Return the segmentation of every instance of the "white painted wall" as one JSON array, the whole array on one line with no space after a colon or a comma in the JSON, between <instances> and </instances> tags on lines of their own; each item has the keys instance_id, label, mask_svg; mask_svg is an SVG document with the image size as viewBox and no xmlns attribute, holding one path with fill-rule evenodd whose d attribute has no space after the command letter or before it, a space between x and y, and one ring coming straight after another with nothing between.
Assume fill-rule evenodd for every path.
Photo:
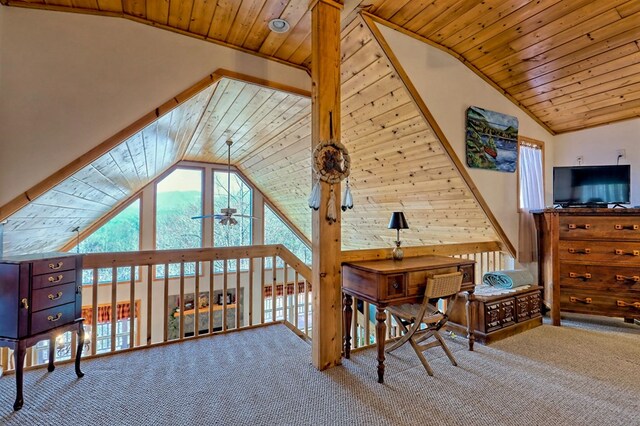
<instances>
[{"instance_id":1,"label":"white painted wall","mask_svg":"<svg viewBox=\"0 0 640 426\"><path fill-rule=\"evenodd\" d=\"M303 71L238 51L119 18L115 18L8 7L0 7L0 205L4 204L155 108L219 68L224 68L308 90L310 86L310 77Z\"/></svg>"},{"instance_id":2,"label":"white painted wall","mask_svg":"<svg viewBox=\"0 0 640 426\"><path fill-rule=\"evenodd\" d=\"M380 26L381 31L406 72L462 162L466 168L465 150L465 131L466 109L471 105L516 116L519 120L519 134L545 142L547 147L554 137L509 100L474 73L458 60L445 52L384 26ZM470 175L510 240L517 248L518 238L517 189L516 174L467 168ZM553 162L552 149L546 149L546 188L550 199L550 172Z\"/></svg>"},{"instance_id":3,"label":"white painted wall","mask_svg":"<svg viewBox=\"0 0 640 426\"><path fill-rule=\"evenodd\" d=\"M606 165L617 164L617 151L623 148L626 152L626 158L620 160L619 164L631 164L631 205L636 206L640 204L640 119L635 119L555 136L554 151L554 166L567 166L578 165L576 156L583 156L583 165Z\"/></svg>"}]
</instances>

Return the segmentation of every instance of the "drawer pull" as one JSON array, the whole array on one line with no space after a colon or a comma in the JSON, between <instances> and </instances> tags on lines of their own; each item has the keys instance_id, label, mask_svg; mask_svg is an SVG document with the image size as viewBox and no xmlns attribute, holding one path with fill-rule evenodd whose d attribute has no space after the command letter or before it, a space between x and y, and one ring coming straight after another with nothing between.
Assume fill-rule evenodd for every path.
<instances>
[{"instance_id":1,"label":"drawer pull","mask_svg":"<svg viewBox=\"0 0 640 426\"><path fill-rule=\"evenodd\" d=\"M62 313L57 313L55 316L51 315L50 314L47 318L47 320L51 322L55 322L61 319L62 315Z\"/></svg>"},{"instance_id":2,"label":"drawer pull","mask_svg":"<svg viewBox=\"0 0 640 426\"><path fill-rule=\"evenodd\" d=\"M640 250L625 251L621 249L615 249L615 254L618 255L619 255L640 256Z\"/></svg>"},{"instance_id":3,"label":"drawer pull","mask_svg":"<svg viewBox=\"0 0 640 426\"><path fill-rule=\"evenodd\" d=\"M618 300L617 302L617 306L622 307L633 307L637 309L640 309L640 302L635 302L629 303L624 301Z\"/></svg>"},{"instance_id":4,"label":"drawer pull","mask_svg":"<svg viewBox=\"0 0 640 426\"><path fill-rule=\"evenodd\" d=\"M617 281L630 281L639 282L640 280L640 276L630 276L616 275L615 277Z\"/></svg>"},{"instance_id":5,"label":"drawer pull","mask_svg":"<svg viewBox=\"0 0 640 426\"><path fill-rule=\"evenodd\" d=\"M55 283L60 282L63 278L63 274L62 276L61 274L56 277L51 276L47 278L50 283Z\"/></svg>"},{"instance_id":6,"label":"drawer pull","mask_svg":"<svg viewBox=\"0 0 640 426\"><path fill-rule=\"evenodd\" d=\"M399 286L398 282L393 282L392 286L394 289L398 289L399 287Z\"/></svg>"},{"instance_id":7,"label":"drawer pull","mask_svg":"<svg viewBox=\"0 0 640 426\"><path fill-rule=\"evenodd\" d=\"M54 270L59 270L64 264L65 263L61 261L56 264L51 263L47 266L51 269Z\"/></svg>"},{"instance_id":8,"label":"drawer pull","mask_svg":"<svg viewBox=\"0 0 640 426\"><path fill-rule=\"evenodd\" d=\"M54 300L60 299L62 297L63 293L61 291L56 294L57 295L50 294L48 295L48 299L53 301Z\"/></svg>"},{"instance_id":9,"label":"drawer pull","mask_svg":"<svg viewBox=\"0 0 640 426\"><path fill-rule=\"evenodd\" d=\"M26 298L22 298L21 301L21 307L24 309L29 309L28 299Z\"/></svg>"},{"instance_id":10,"label":"drawer pull","mask_svg":"<svg viewBox=\"0 0 640 426\"><path fill-rule=\"evenodd\" d=\"M625 225L617 224L613 226L617 230L636 230L640 229L640 226L635 224L633 225Z\"/></svg>"},{"instance_id":11,"label":"drawer pull","mask_svg":"<svg viewBox=\"0 0 640 426\"><path fill-rule=\"evenodd\" d=\"M580 274L574 272L570 272L569 275L570 278L581 278L586 280L587 279L591 279L592 277L592 275L590 273Z\"/></svg>"},{"instance_id":12,"label":"drawer pull","mask_svg":"<svg viewBox=\"0 0 640 426\"><path fill-rule=\"evenodd\" d=\"M569 248L568 251L569 253L574 254L589 254L591 253L591 249L590 248L578 249L573 248Z\"/></svg>"},{"instance_id":13,"label":"drawer pull","mask_svg":"<svg viewBox=\"0 0 640 426\"><path fill-rule=\"evenodd\" d=\"M578 303L578 302L587 304L591 304L592 302L592 298L590 298L580 299L572 296L571 298L570 296L570 302L573 303Z\"/></svg>"},{"instance_id":14,"label":"drawer pull","mask_svg":"<svg viewBox=\"0 0 640 426\"><path fill-rule=\"evenodd\" d=\"M591 225L589 224L568 224L568 228L571 230L576 229L583 229L587 230L591 228Z\"/></svg>"}]
</instances>

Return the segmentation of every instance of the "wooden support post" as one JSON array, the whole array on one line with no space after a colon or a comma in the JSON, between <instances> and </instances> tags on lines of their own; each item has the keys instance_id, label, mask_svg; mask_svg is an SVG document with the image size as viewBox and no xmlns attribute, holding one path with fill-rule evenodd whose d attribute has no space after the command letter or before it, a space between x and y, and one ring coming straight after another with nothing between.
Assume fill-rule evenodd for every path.
<instances>
[{"instance_id":1,"label":"wooden support post","mask_svg":"<svg viewBox=\"0 0 640 426\"><path fill-rule=\"evenodd\" d=\"M313 212L312 227L312 241L313 255L312 278L313 309L312 314L312 362L315 367L322 370L341 364L342 325L341 320L342 308L340 269L341 239L341 225L339 208L337 221L331 224L326 219L330 185L321 181L321 205L319 210ZM343 6L338 0L312 0L309 5L312 12L312 64L311 68L312 84L312 150L319 143L330 139L330 112L332 116L334 137L339 140L340 131L340 13ZM340 184L334 184L334 193L340 195Z\"/></svg>"}]
</instances>

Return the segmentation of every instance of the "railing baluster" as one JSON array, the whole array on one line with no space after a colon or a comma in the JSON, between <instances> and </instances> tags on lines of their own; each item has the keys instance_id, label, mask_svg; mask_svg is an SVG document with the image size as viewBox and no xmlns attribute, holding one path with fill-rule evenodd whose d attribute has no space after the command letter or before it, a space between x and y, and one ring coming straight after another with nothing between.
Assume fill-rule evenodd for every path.
<instances>
[{"instance_id":1,"label":"railing baluster","mask_svg":"<svg viewBox=\"0 0 640 426\"><path fill-rule=\"evenodd\" d=\"M265 323L265 302L266 298L265 273L265 264L266 258L261 256L261 294L261 298L260 302L261 310L260 323L263 324Z\"/></svg>"},{"instance_id":2,"label":"railing baluster","mask_svg":"<svg viewBox=\"0 0 640 426\"><path fill-rule=\"evenodd\" d=\"M112 280L111 309L111 341L110 353L115 351L116 343L117 319L117 267L113 266L112 269Z\"/></svg>"},{"instance_id":3,"label":"railing baluster","mask_svg":"<svg viewBox=\"0 0 640 426\"><path fill-rule=\"evenodd\" d=\"M287 263L283 261L284 265L283 276L283 319L284 321L288 321L288 311L287 313L288 306L287 302L288 294L288 267Z\"/></svg>"},{"instance_id":4,"label":"railing baluster","mask_svg":"<svg viewBox=\"0 0 640 426\"><path fill-rule=\"evenodd\" d=\"M180 263L180 267L179 286L180 284L179 293L179 308L180 312L179 319L179 335L180 339L184 339L185 334L184 325L184 318L185 320L184 312L185 308L184 297L185 296L184 289L184 259Z\"/></svg>"},{"instance_id":5,"label":"railing baluster","mask_svg":"<svg viewBox=\"0 0 640 426\"><path fill-rule=\"evenodd\" d=\"M97 268L93 268L92 273L93 273L92 294L92 316L91 345L91 355L95 355L97 350L97 331L98 325L97 321L98 315L98 280L99 280Z\"/></svg>"},{"instance_id":6,"label":"railing baluster","mask_svg":"<svg viewBox=\"0 0 640 426\"><path fill-rule=\"evenodd\" d=\"M223 303L222 316L222 330L225 331L227 330L227 300L228 278L228 264L229 260L223 260L223 286L222 299Z\"/></svg>"},{"instance_id":7,"label":"railing baluster","mask_svg":"<svg viewBox=\"0 0 640 426\"><path fill-rule=\"evenodd\" d=\"M308 294L309 296L308 287L308 283L306 279L304 279L304 296L305 300L304 305L305 319L304 317L305 327L305 333L306 337L309 337L309 299Z\"/></svg>"},{"instance_id":8,"label":"railing baluster","mask_svg":"<svg viewBox=\"0 0 640 426\"><path fill-rule=\"evenodd\" d=\"M9 364L8 359L9 361L9 350L7 347L4 347L0 348L0 367L4 372L8 371Z\"/></svg>"},{"instance_id":9,"label":"railing baluster","mask_svg":"<svg viewBox=\"0 0 640 426\"><path fill-rule=\"evenodd\" d=\"M297 271L296 271L294 275L294 324L297 330L299 328L299 275Z\"/></svg>"},{"instance_id":10,"label":"railing baluster","mask_svg":"<svg viewBox=\"0 0 640 426\"><path fill-rule=\"evenodd\" d=\"M364 346L367 346L371 344L370 315L370 306L369 302L365 302L364 305L364 317L365 325L364 323L365 331L365 339Z\"/></svg>"},{"instance_id":11,"label":"railing baluster","mask_svg":"<svg viewBox=\"0 0 640 426\"><path fill-rule=\"evenodd\" d=\"M132 348L135 346L135 317L136 313L135 306L135 266L131 266L130 271L130 298L129 321L130 334L129 339L129 347Z\"/></svg>"},{"instance_id":12,"label":"railing baluster","mask_svg":"<svg viewBox=\"0 0 640 426\"><path fill-rule=\"evenodd\" d=\"M241 305L240 302L240 298L241 276L241 259L237 257L236 262L236 277L235 300L235 306L236 304L235 313L235 317L236 323L235 328L238 329L241 327L240 314Z\"/></svg>"},{"instance_id":13,"label":"railing baluster","mask_svg":"<svg viewBox=\"0 0 640 426\"><path fill-rule=\"evenodd\" d=\"M277 318L277 311L276 307L277 301L277 281L276 258L275 254L272 258L272 322L275 322Z\"/></svg>"},{"instance_id":14,"label":"railing baluster","mask_svg":"<svg viewBox=\"0 0 640 426\"><path fill-rule=\"evenodd\" d=\"M168 341L168 328L169 310L168 306L169 288L169 284L168 271L169 267L168 263L164 263L163 290L163 341L166 342Z\"/></svg>"},{"instance_id":15,"label":"railing baluster","mask_svg":"<svg viewBox=\"0 0 640 426\"><path fill-rule=\"evenodd\" d=\"M254 271L254 264L255 258L250 258L249 261L249 293L248 291L249 297L248 305L249 313L249 320L248 322L249 326L253 326L253 302L254 304L253 295Z\"/></svg>"},{"instance_id":16,"label":"railing baluster","mask_svg":"<svg viewBox=\"0 0 640 426\"><path fill-rule=\"evenodd\" d=\"M195 263L195 278L194 301L194 336L199 336L199 323L200 315L199 311L200 299L200 281L199 266L200 264L197 260Z\"/></svg>"},{"instance_id":17,"label":"railing baluster","mask_svg":"<svg viewBox=\"0 0 640 426\"><path fill-rule=\"evenodd\" d=\"M152 264L148 264L147 267L147 322L146 326L147 334L146 344L147 346L152 344L152 308L153 298L152 300L153 292L153 281L154 267ZM165 274L167 270L165 267ZM166 315L166 309L165 311L165 317Z\"/></svg>"},{"instance_id":18,"label":"railing baluster","mask_svg":"<svg viewBox=\"0 0 640 426\"><path fill-rule=\"evenodd\" d=\"M214 310L213 309L215 301L214 298L214 262L212 259L209 263L209 331L208 329L209 334L213 334L214 324L214 318L213 314Z\"/></svg>"}]
</instances>

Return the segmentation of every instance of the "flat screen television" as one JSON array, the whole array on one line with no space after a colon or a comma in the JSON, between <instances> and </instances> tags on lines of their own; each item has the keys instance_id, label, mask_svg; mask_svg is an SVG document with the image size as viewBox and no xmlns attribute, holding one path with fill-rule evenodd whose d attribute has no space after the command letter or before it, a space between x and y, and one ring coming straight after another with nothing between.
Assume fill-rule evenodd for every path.
<instances>
[{"instance_id":1,"label":"flat screen television","mask_svg":"<svg viewBox=\"0 0 640 426\"><path fill-rule=\"evenodd\" d=\"M605 207L609 204L630 204L630 165L606 165L598 166L553 167L553 192L554 204L558 204L564 207L569 206L596 206Z\"/></svg>"}]
</instances>

